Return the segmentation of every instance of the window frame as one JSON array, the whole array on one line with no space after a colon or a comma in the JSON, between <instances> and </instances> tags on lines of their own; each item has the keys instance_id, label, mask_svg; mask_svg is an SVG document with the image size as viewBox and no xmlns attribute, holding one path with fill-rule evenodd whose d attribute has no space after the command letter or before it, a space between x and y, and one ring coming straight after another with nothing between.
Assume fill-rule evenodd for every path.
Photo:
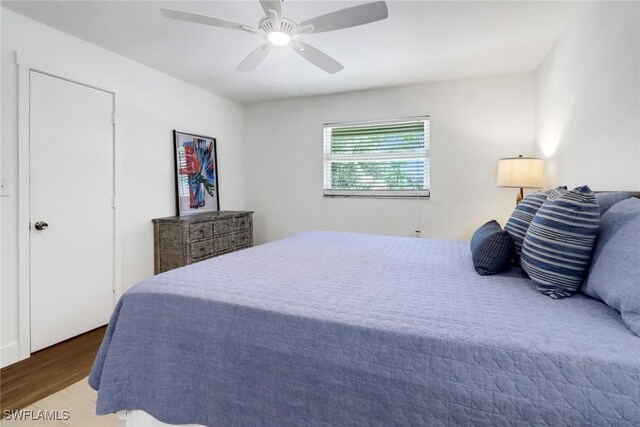
<instances>
[{"instance_id":1,"label":"window frame","mask_svg":"<svg viewBox=\"0 0 640 427\"><path fill-rule=\"evenodd\" d=\"M431 194L430 169L430 115L378 120L345 122L324 123L323 128L323 198L340 198L353 197L357 198L420 199L429 199ZM429 168L425 168L425 182L429 182L427 188L418 190L363 190L326 188L327 182L331 182L331 165L332 161L331 146L331 134L327 131L336 128L356 127L398 124L423 121L425 128L425 147L423 157L429 164ZM375 158L402 159L416 159L415 153L404 153L402 154L378 154L370 155L364 154L360 155L346 154L341 156L357 159L368 160Z\"/></svg>"}]
</instances>

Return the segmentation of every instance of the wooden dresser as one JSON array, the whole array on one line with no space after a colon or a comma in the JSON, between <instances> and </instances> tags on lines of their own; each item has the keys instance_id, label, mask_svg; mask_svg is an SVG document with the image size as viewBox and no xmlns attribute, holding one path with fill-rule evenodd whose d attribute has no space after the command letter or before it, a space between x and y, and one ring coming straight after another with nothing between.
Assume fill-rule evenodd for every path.
<instances>
[{"instance_id":1,"label":"wooden dresser","mask_svg":"<svg viewBox=\"0 0 640 427\"><path fill-rule=\"evenodd\" d=\"M153 219L154 233L154 258L155 274L157 274L223 254L251 247L253 243L252 212L244 211L219 211L209 213Z\"/></svg>"}]
</instances>

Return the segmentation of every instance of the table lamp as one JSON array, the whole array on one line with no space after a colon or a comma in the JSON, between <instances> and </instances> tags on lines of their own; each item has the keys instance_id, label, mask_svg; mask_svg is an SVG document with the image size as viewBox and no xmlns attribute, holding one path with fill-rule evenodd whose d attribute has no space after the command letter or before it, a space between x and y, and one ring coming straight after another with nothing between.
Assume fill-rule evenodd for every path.
<instances>
[{"instance_id":1,"label":"table lamp","mask_svg":"<svg viewBox=\"0 0 640 427\"><path fill-rule=\"evenodd\" d=\"M497 173L496 186L512 188L520 188L516 200L516 204L520 203L524 196L523 188L542 188L543 184L543 160L539 158L523 157L521 154L519 157L498 159L498 169Z\"/></svg>"}]
</instances>

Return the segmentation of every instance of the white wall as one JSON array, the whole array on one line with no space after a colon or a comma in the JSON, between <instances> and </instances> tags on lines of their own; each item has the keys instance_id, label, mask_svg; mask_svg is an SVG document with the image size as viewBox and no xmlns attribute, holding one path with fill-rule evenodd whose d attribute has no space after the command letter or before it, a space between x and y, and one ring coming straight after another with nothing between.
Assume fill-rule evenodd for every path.
<instances>
[{"instance_id":1,"label":"white wall","mask_svg":"<svg viewBox=\"0 0 640 427\"><path fill-rule=\"evenodd\" d=\"M242 106L163 74L108 51L3 9L1 19L2 43L2 176L11 182L11 197L2 198L1 332L2 360L3 365L14 361L17 339L17 201L17 69L14 56L16 51L34 66L51 73L116 92L116 148L118 152L116 168L121 190L118 203L122 241L123 270L121 280L124 289L153 273L153 242L151 218L175 214L175 198L172 141L172 130L177 129L217 137L218 145L221 208L226 209L244 209L243 115ZM78 183L86 191L90 191L90 183Z\"/></svg>"},{"instance_id":2,"label":"white wall","mask_svg":"<svg viewBox=\"0 0 640 427\"><path fill-rule=\"evenodd\" d=\"M268 102L248 106L245 111L245 146L247 159L246 194L249 208L255 211L255 239L257 243L267 242L308 229L337 230L405 236L412 236L416 227L421 227L423 237L465 239L484 221L497 218L502 224L514 207L516 190L495 187L496 161L502 157L534 154L534 73L491 77ZM322 198L323 123L394 118L418 115L431 115L431 196L430 200L331 198Z\"/></svg>"},{"instance_id":3,"label":"white wall","mask_svg":"<svg viewBox=\"0 0 640 427\"><path fill-rule=\"evenodd\" d=\"M548 185L565 184L571 187L587 184L595 190L640 190L640 2L593 2L582 7L569 27L546 57L537 71L536 133L539 152L546 158Z\"/></svg>"}]
</instances>

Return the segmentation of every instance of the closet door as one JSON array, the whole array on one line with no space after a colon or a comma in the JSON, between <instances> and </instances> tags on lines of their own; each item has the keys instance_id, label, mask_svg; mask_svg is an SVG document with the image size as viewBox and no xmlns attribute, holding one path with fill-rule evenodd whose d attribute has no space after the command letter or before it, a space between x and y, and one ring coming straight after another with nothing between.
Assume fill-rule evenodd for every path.
<instances>
[{"instance_id":1,"label":"closet door","mask_svg":"<svg viewBox=\"0 0 640 427\"><path fill-rule=\"evenodd\" d=\"M113 94L108 92L40 73L31 70L30 79L30 261L31 352L35 351L106 324L113 308L114 258L114 220L113 197L114 181Z\"/></svg>"}]
</instances>

